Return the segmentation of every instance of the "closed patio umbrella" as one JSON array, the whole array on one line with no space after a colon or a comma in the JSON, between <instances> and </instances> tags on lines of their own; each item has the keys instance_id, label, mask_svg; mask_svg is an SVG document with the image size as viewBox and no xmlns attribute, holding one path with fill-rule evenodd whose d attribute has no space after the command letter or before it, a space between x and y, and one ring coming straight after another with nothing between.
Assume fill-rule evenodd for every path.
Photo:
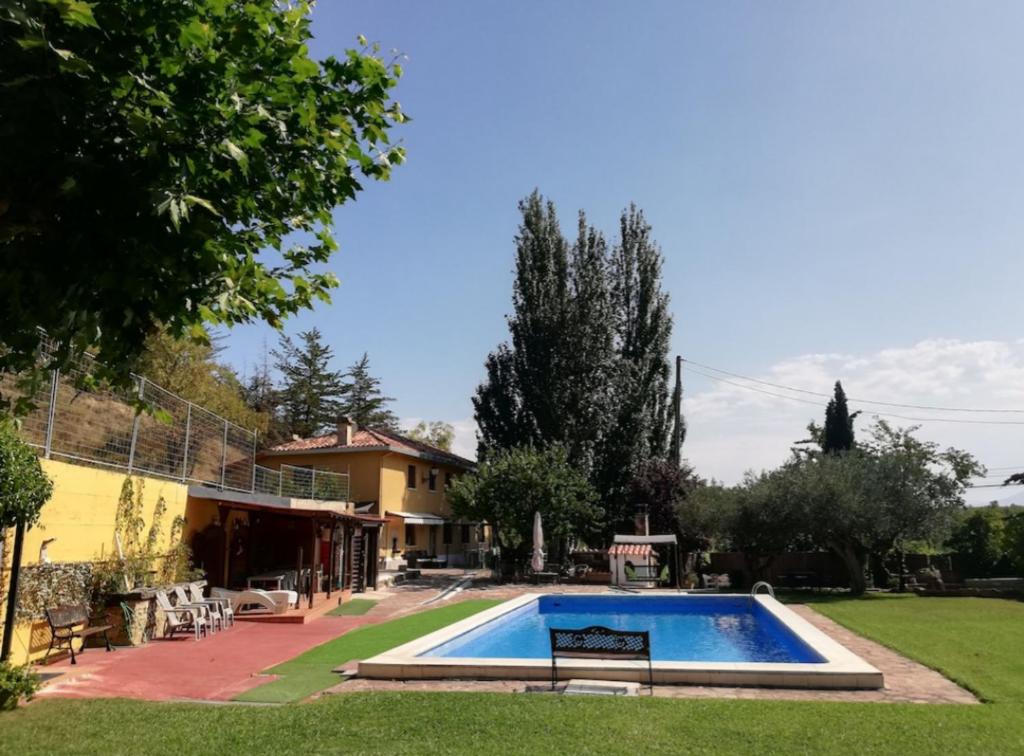
<instances>
[{"instance_id":1,"label":"closed patio umbrella","mask_svg":"<svg viewBox=\"0 0 1024 756\"><path fill-rule=\"evenodd\" d=\"M544 553L543 549L544 539L541 515L539 511L535 511L533 530L533 552L531 562L531 566L534 572L542 572L544 568Z\"/></svg>"}]
</instances>

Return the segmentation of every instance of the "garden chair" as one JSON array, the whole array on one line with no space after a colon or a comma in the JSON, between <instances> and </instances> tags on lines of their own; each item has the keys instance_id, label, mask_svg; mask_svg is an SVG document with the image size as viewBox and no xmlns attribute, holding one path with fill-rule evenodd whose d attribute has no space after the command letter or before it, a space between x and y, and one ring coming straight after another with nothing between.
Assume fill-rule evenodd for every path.
<instances>
[{"instance_id":1,"label":"garden chair","mask_svg":"<svg viewBox=\"0 0 1024 756\"><path fill-rule=\"evenodd\" d=\"M189 583L187 591L191 599L191 603L197 603L208 604L212 606L216 606L222 617L222 626L232 626L234 623L234 613L229 599L221 597L203 597L202 588L198 583Z\"/></svg>"},{"instance_id":2,"label":"garden chair","mask_svg":"<svg viewBox=\"0 0 1024 756\"><path fill-rule=\"evenodd\" d=\"M172 589L176 599L175 606L197 610L207 621L211 632L215 633L219 630L223 630L224 626L224 622L223 615L220 613L218 604L209 604L202 601L194 603L186 593L184 587L180 585L176 585Z\"/></svg>"},{"instance_id":3,"label":"garden chair","mask_svg":"<svg viewBox=\"0 0 1024 756\"><path fill-rule=\"evenodd\" d=\"M174 632L183 631L194 631L196 641L200 640L201 635L207 632L208 627L205 617L197 610L184 607L176 607L172 605L165 591L161 590L155 592L156 604L164 612L166 619L164 638L173 637Z\"/></svg>"}]
</instances>

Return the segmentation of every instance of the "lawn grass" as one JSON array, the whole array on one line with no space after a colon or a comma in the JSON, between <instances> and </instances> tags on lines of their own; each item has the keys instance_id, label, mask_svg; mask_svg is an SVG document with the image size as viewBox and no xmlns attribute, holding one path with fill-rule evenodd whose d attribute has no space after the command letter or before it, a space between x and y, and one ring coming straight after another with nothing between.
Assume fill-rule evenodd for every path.
<instances>
[{"instance_id":1,"label":"lawn grass","mask_svg":"<svg viewBox=\"0 0 1024 756\"><path fill-rule=\"evenodd\" d=\"M0 754L233 753L259 754L382 753L562 753L897 754L1024 754L1024 705L1020 664L1024 605L1003 601L962 598L873 597L822 600L815 608L845 625L953 675L994 704L949 705L732 700L725 699L573 698L537 694L367 693L328 696L312 703L274 707L207 706L191 704L158 704L119 700L46 700L0 716ZM359 630L311 651L328 668L347 652L341 642L355 637ZM387 644L404 642L413 629L399 625L422 614L387 624Z\"/></svg>"},{"instance_id":2,"label":"lawn grass","mask_svg":"<svg viewBox=\"0 0 1024 756\"><path fill-rule=\"evenodd\" d=\"M298 701L341 682L332 669L354 659L366 659L500 603L497 600L468 600L421 612L384 623L359 628L318 646L289 661L271 668L268 672L281 677L237 696L236 700L248 702L282 703Z\"/></svg>"},{"instance_id":3,"label":"lawn grass","mask_svg":"<svg viewBox=\"0 0 1024 756\"><path fill-rule=\"evenodd\" d=\"M920 597L910 594L877 594L858 599L827 599L811 602L816 610L857 633L873 639L941 672L987 701L1024 703L1024 603L1002 599L946 597Z\"/></svg>"},{"instance_id":4,"label":"lawn grass","mask_svg":"<svg viewBox=\"0 0 1024 756\"><path fill-rule=\"evenodd\" d=\"M1024 752L1024 721L1020 707L999 704L970 706L906 704L831 703L700 699L594 698L529 695L409 692L328 696L312 703L273 707L208 706L193 704L158 704L129 701L45 701L0 716L0 753L24 756L39 754L247 754L393 753L398 754L637 754L711 753L718 754L1004 754Z\"/></svg>"},{"instance_id":5,"label":"lawn grass","mask_svg":"<svg viewBox=\"0 0 1024 756\"><path fill-rule=\"evenodd\" d=\"M342 604L336 608L328 612L326 616L356 616L363 615L375 606L377 602L369 599L354 598Z\"/></svg>"}]
</instances>

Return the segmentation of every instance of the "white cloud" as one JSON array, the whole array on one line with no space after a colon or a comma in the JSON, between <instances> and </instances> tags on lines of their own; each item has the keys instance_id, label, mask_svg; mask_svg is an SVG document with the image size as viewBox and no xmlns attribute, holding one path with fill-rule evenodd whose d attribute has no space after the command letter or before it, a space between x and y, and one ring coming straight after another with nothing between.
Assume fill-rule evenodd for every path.
<instances>
[{"instance_id":1,"label":"white cloud","mask_svg":"<svg viewBox=\"0 0 1024 756\"><path fill-rule=\"evenodd\" d=\"M835 379L841 380L848 397L931 406L1024 409L1024 342L932 340L901 348L889 348L870 354L810 354L782 360L753 378L824 393L830 392ZM746 469L758 470L775 466L785 459L793 442L803 438L809 420L823 421L825 399L755 384L760 390L787 394L802 401L789 400L714 381L684 369L684 412L689 426L684 453L700 474L730 483L737 481ZM921 424L920 437L973 452L988 467L1018 466L1024 471L1024 424L989 425L934 422L938 418L1024 422L1024 414L978 414L860 405L851 400L851 410L864 409L856 427L864 430L876 412L884 412L922 420L887 418L901 426ZM1024 499L1021 488L990 488L971 491L969 501Z\"/></svg>"}]
</instances>

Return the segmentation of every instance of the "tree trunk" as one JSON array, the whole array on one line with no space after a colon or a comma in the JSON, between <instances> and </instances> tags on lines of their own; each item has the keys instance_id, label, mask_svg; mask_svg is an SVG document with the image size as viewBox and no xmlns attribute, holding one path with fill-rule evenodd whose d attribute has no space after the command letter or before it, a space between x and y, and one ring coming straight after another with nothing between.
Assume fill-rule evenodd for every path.
<instances>
[{"instance_id":1,"label":"tree trunk","mask_svg":"<svg viewBox=\"0 0 1024 756\"><path fill-rule=\"evenodd\" d=\"M850 584L850 591L852 595L862 595L866 590L866 585L863 560L852 545L844 543L845 544L830 543L829 546L843 562L847 570Z\"/></svg>"}]
</instances>

